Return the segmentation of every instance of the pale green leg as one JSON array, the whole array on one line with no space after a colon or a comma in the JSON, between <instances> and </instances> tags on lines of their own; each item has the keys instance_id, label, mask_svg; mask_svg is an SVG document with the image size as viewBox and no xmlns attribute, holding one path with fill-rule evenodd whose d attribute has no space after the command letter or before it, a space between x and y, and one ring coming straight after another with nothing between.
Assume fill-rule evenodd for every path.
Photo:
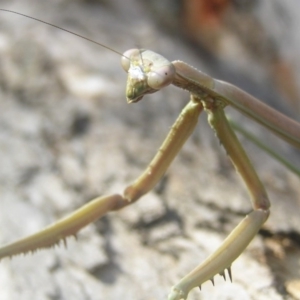
<instances>
[{"instance_id":1,"label":"pale green leg","mask_svg":"<svg viewBox=\"0 0 300 300\"><path fill-rule=\"evenodd\" d=\"M9 257L23 253L33 252L39 249L53 246L64 240L69 236L75 235L80 229L93 222L110 211L114 211L133 203L146 193L153 188L162 177L171 163L178 153L182 146L193 131L197 123L199 115L203 108L201 102L194 101L192 96L192 100L188 103L172 127L167 137L158 152L144 172L134 183L126 188L123 195L117 194L96 198L66 217L37 233L0 248L0 258Z\"/></svg>"},{"instance_id":2,"label":"pale green leg","mask_svg":"<svg viewBox=\"0 0 300 300\"><path fill-rule=\"evenodd\" d=\"M268 217L270 204L265 190L250 162L249 159L230 126L225 116L221 102L215 101L213 103L205 102L204 105L208 115L208 120L226 151L237 171L241 176L247 187L252 200L253 210L250 214L243 219L225 240L219 248L201 264L183 278L172 289L167 300L175 300L186 299L189 292L192 288L197 287L208 280L212 280L217 273L225 276L224 270L227 269L231 278L231 272L230 268L233 261L241 254L257 233Z\"/></svg>"}]
</instances>

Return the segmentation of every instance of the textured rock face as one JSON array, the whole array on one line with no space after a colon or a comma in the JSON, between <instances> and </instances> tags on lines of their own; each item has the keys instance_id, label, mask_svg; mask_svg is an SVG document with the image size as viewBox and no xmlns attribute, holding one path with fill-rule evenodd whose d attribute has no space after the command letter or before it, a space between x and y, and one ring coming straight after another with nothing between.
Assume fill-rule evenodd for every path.
<instances>
[{"instance_id":1,"label":"textured rock face","mask_svg":"<svg viewBox=\"0 0 300 300\"><path fill-rule=\"evenodd\" d=\"M126 75L120 67L118 55L90 44L78 38L28 19L1 12L0 27L0 245L38 230L68 213L97 195L119 192L139 174L151 159L177 115L188 99L188 94L175 88L168 88L135 105L127 105L124 94ZM245 214L250 211L251 205L243 184L231 166L206 122L206 117L200 117L199 127L182 151L159 186L133 206L105 217L80 232L76 242L70 237L67 250L61 247L3 261L0 265L0 300L85 299L165 299L172 285L211 253ZM299 179L241 137L269 193L272 203L272 213L262 232L232 266L233 283L225 282L217 275L214 288L208 283L203 285L201 293L195 289L188 299L299 299L299 258L300 198ZM216 61L206 62L203 56L199 57L180 41L169 37L157 27L145 7L138 1L56 1L0 1L1 7L23 12L77 32L108 45L121 52L138 44L162 53L171 59L181 59L208 73L226 80L237 77L237 73L227 72ZM297 153L254 124L233 113L233 117L297 163ZM266 80L248 92L260 94L271 88ZM247 80L240 73L239 81Z\"/></svg>"}]
</instances>

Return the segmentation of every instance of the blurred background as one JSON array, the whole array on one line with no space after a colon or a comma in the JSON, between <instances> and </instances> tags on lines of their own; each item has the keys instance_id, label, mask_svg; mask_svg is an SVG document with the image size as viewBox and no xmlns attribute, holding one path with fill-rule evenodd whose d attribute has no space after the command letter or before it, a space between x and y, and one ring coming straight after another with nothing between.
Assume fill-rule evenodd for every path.
<instances>
[{"instance_id":1,"label":"blurred background","mask_svg":"<svg viewBox=\"0 0 300 300\"><path fill-rule=\"evenodd\" d=\"M189 97L188 93L171 86L147 97L140 103L128 105L125 98L126 73L120 67L120 56L62 31L23 17L0 11L0 241L2 245L41 229L98 195L120 192L139 175L151 159ZM80 232L77 243L70 237L67 250L61 247L3 261L0 265L0 300L29 299L139 299L143 300L166 299L171 286L208 256L252 208L245 187L228 160L203 115L195 132L158 186L138 203L119 212L110 214ZM216 78L231 82L272 106L299 121L300 44L299 19L300 3L296 1L198 0L139 1L135 0L76 0L0 0L0 8L14 10L52 23L85 36L121 52L134 47L150 48L171 60L182 60ZM232 267L233 284L216 275L214 288L210 282L203 285L201 293L195 288L188 299L300 299L300 234L300 197L299 178L243 137L239 136L269 194L272 205L271 216L259 234ZM299 152L231 109L225 109L229 116L299 167Z\"/></svg>"}]
</instances>

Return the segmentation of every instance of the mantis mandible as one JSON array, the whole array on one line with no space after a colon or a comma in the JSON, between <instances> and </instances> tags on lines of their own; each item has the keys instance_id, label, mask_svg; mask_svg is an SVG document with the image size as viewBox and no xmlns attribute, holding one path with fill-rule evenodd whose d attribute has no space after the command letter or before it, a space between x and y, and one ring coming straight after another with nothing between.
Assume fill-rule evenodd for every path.
<instances>
[{"instance_id":1,"label":"mantis mandible","mask_svg":"<svg viewBox=\"0 0 300 300\"><path fill-rule=\"evenodd\" d=\"M176 284L170 293L168 300L186 299L190 290L208 280L212 280L217 273L225 277L226 268L231 278L230 266L233 262L244 250L259 230L268 217L270 204L265 190L242 147L237 139L224 114L224 108L229 105L261 124L294 146L300 148L300 125L262 103L253 97L234 86L224 82L216 80L184 63L179 61L170 62L160 55L148 50L131 49L122 55L122 66L128 74L126 94L128 103L134 103L140 101L144 95L154 93L166 86L171 84L189 91L191 95L190 101L183 110L157 154L139 178L132 184L127 187L122 195L116 194L97 198L63 219L35 234L6 246L0 249L0 258L11 256L53 246L61 241L65 241L68 236L75 235L80 229L111 211L118 210L133 203L153 188L162 177L173 160L197 124L199 114L204 110L208 115L208 120L225 149L233 164L246 184L252 201L253 211L241 221L216 252Z\"/></svg>"}]
</instances>

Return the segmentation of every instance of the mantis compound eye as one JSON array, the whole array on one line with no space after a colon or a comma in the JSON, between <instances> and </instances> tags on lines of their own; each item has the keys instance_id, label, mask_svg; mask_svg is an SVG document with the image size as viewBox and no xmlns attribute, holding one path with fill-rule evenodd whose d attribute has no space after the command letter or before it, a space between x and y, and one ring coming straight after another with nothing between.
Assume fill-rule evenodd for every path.
<instances>
[{"instance_id":1,"label":"mantis compound eye","mask_svg":"<svg viewBox=\"0 0 300 300\"><path fill-rule=\"evenodd\" d=\"M160 66L157 70L153 70L148 73L147 75L148 79L147 82L149 86L150 87L156 90L158 90L172 83L173 80L175 75L175 69L173 65L174 64L169 63L169 64L164 66Z\"/></svg>"},{"instance_id":2,"label":"mantis compound eye","mask_svg":"<svg viewBox=\"0 0 300 300\"><path fill-rule=\"evenodd\" d=\"M127 73L130 67L131 63L131 61L138 55L140 55L140 50L138 49L131 49L124 52L122 57L121 60L121 64L123 68Z\"/></svg>"}]
</instances>

